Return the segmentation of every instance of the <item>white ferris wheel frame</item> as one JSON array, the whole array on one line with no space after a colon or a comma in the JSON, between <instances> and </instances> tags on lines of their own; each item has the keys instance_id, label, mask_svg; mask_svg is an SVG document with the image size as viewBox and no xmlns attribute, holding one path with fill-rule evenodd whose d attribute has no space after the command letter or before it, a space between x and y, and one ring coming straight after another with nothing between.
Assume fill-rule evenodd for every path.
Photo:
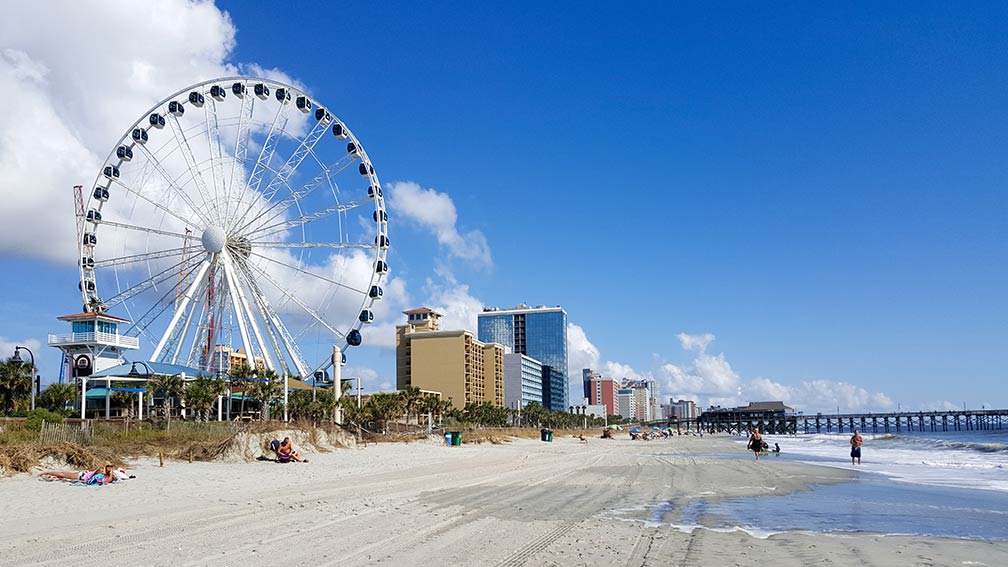
<instances>
[{"instance_id":1,"label":"white ferris wheel frame","mask_svg":"<svg viewBox=\"0 0 1008 567\"><path fill-rule=\"evenodd\" d=\"M179 90L151 107L127 129L106 158L89 195L83 238L78 240L80 288L85 311L104 311L110 307L100 298L95 270L182 255L182 262L133 285L106 300L127 308L130 299L157 285L167 271L185 269L184 246L94 262L95 241L101 225L177 238L204 242L203 258L184 275L196 275L181 297L176 294L175 310L149 358L152 362L164 357L176 362L197 311L191 304L206 283L204 279L211 267L220 268L249 363L259 354L270 370L287 369L287 359L303 379L334 364L330 356L315 365L307 364L295 338L257 284L266 281L313 321L342 340L341 350L360 344L360 327L374 318L370 308L382 293L379 284L387 271L388 219L380 182L369 157L359 140L339 118L298 88L267 78L237 76L207 80ZM270 262L278 261L254 251L259 247L298 249L361 249L374 251L370 283L361 291L339 280L292 265L283 265L333 286L340 286L362 295L357 317L348 328L328 320L272 276L267 269L245 261L251 254ZM229 237L250 227L253 221L247 218L251 207L243 212L238 209L250 189L270 203L263 215L272 214L258 238L301 227L317 221L364 205L351 201L303 214L299 202L319 187L333 186L333 177L358 161L359 174L368 180L368 198L374 205L375 245L344 242L341 229L339 242L284 242L245 240L239 255ZM190 226L203 227L203 236L187 234L101 219L102 208L120 189ZM128 167L133 151L139 151L167 183L167 190L183 201L198 219L188 218L119 179L119 168ZM171 128L177 147L186 163L194 189L203 203L196 203L192 195L165 172L158 157L145 146L152 133L161 132L166 124ZM237 178L239 155L245 168L253 125L252 110L258 102L278 105L256 161L244 180ZM197 133L209 142L211 189L207 187L206 170L201 170L190 143L178 118L187 109L203 109L206 129ZM217 104L236 103L225 99L234 97L241 106L234 152L227 156L220 144ZM328 167L312 150L319 140L329 132L348 143L347 154ZM295 108L316 118L302 139L286 132L287 114ZM309 154L319 165L322 171L298 188L287 183ZM299 145L277 170L270 166L279 138L286 134ZM133 324L140 333L150 335L142 322L164 298ZM193 336L194 347L204 313L200 312ZM174 346L169 344L180 328L182 339ZM287 220L284 214L293 207L297 217ZM157 320L171 304L167 303L150 321ZM254 91L261 87L267 88L265 98ZM238 96L237 85L244 85L243 96ZM226 176L224 170L229 161L232 169ZM135 132L140 131L144 139L136 139ZM279 199L283 188L290 193Z\"/></svg>"}]
</instances>

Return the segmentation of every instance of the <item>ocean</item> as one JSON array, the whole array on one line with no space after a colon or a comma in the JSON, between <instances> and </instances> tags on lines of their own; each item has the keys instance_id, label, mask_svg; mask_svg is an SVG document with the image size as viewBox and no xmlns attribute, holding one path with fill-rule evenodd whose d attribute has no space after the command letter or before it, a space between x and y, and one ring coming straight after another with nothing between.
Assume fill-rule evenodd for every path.
<instances>
[{"instance_id":1,"label":"ocean","mask_svg":"<svg viewBox=\"0 0 1008 567\"><path fill-rule=\"evenodd\" d=\"M854 482L813 486L810 491L784 495L737 498L714 503L695 501L681 511L679 523L684 530L700 524L712 529L741 529L756 535L766 535L782 531L835 532L869 532L893 535L905 534L1003 541L1008 541L1008 430L992 431L931 433L863 434L862 465L852 467L849 455L849 434L800 434L796 436L764 436L770 446L781 444L780 456L768 455L760 459L791 460L858 471ZM739 451L744 454L746 440L739 438Z\"/></svg>"}]
</instances>

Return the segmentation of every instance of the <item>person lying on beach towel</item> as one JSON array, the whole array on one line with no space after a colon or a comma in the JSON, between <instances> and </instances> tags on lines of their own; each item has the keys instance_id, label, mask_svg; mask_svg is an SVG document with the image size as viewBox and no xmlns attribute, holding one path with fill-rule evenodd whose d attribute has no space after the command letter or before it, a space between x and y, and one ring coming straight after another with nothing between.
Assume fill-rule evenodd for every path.
<instances>
[{"instance_id":1,"label":"person lying on beach towel","mask_svg":"<svg viewBox=\"0 0 1008 567\"><path fill-rule=\"evenodd\" d=\"M110 463L101 468L91 471L44 471L38 476L43 480L55 480L77 482L87 485L102 485L111 483L118 480L114 475L114 471L113 467Z\"/></svg>"}]
</instances>

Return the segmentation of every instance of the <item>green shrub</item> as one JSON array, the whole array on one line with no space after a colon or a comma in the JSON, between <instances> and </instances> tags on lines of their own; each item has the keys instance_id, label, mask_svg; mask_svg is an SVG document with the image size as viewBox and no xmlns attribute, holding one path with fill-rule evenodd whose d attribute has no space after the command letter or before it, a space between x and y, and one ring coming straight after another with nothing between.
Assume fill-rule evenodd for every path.
<instances>
[{"instance_id":1,"label":"green shrub","mask_svg":"<svg viewBox=\"0 0 1008 567\"><path fill-rule=\"evenodd\" d=\"M25 429L36 432L41 430L43 421L51 423L60 423L64 421L64 415L41 408L37 408L27 414L25 422Z\"/></svg>"}]
</instances>

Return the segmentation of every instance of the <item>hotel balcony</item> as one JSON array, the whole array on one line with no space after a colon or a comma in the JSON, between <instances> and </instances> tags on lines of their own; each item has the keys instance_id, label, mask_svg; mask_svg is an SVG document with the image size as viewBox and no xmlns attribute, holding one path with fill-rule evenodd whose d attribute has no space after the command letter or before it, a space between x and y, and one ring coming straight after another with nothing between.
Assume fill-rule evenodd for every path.
<instances>
[{"instance_id":1,"label":"hotel balcony","mask_svg":"<svg viewBox=\"0 0 1008 567\"><path fill-rule=\"evenodd\" d=\"M81 344L89 344L119 347L129 349L139 349L139 338L110 333L98 332L85 332L83 333L53 334L48 334L48 345L56 347L68 345Z\"/></svg>"}]
</instances>

